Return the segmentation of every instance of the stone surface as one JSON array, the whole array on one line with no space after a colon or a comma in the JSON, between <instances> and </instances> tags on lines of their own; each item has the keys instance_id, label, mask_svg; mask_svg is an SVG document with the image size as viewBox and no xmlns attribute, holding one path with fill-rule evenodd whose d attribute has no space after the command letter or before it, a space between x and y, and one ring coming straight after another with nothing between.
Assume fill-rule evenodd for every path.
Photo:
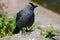
<instances>
[{"instance_id":1,"label":"stone surface","mask_svg":"<svg viewBox=\"0 0 60 40\"><path fill-rule=\"evenodd\" d=\"M38 25L39 27L43 25L44 26L46 27L47 25L52 24L54 25L52 26L56 29L60 30L60 15L56 14L56 13L51 11L51 10L46 9L41 6L37 5L39 6L35 9L34 13L35 11L35 21ZM8 12L8 17L14 17L12 16L16 15L17 12L23 8L25 4L31 2L28 0L0 0L0 3L4 3L5 4L4 9L4 11ZM31 40L29 39L34 40L49 40L44 38L39 34L39 30L35 29L37 30L34 31L29 35L26 34L25 36L21 35L20 33L9 37L10 36L8 36L1 38L0 39L1 40ZM35 4L35 3L34 2L34 4ZM59 35L59 37L60 37L60 36Z\"/></svg>"}]
</instances>

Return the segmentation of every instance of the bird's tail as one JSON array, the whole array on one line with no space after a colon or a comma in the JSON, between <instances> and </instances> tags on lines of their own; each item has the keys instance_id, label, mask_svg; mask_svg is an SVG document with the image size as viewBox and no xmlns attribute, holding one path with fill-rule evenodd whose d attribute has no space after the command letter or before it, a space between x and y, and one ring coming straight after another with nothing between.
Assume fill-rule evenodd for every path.
<instances>
[{"instance_id":1,"label":"bird's tail","mask_svg":"<svg viewBox=\"0 0 60 40\"><path fill-rule=\"evenodd\" d=\"M13 34L16 34L20 32L20 28L18 28L17 25L13 32Z\"/></svg>"}]
</instances>

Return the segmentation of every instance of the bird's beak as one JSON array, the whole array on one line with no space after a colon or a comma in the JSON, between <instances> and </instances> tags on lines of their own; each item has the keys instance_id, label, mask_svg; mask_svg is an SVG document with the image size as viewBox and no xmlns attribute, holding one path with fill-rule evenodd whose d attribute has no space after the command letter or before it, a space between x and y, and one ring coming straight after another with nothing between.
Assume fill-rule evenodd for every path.
<instances>
[{"instance_id":1,"label":"bird's beak","mask_svg":"<svg viewBox=\"0 0 60 40\"><path fill-rule=\"evenodd\" d=\"M35 8L39 6L35 5L34 8L35 6Z\"/></svg>"}]
</instances>

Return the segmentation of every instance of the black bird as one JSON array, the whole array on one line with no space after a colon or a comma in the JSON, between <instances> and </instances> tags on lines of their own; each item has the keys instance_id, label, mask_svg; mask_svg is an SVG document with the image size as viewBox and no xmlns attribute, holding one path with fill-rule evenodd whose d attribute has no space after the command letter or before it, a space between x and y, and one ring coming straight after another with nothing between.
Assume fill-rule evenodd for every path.
<instances>
[{"instance_id":1,"label":"black bird","mask_svg":"<svg viewBox=\"0 0 60 40\"><path fill-rule=\"evenodd\" d=\"M20 30L23 30L21 29L25 27L25 28L29 27L27 28L31 27L34 22L34 17L35 17L34 13L34 9L38 6L36 5L33 4L33 3L30 3L26 4L24 8L20 11L17 13L16 22L16 27L14 31L13 30L13 34L15 34L19 33ZM27 32L27 29L26 30Z\"/></svg>"}]
</instances>

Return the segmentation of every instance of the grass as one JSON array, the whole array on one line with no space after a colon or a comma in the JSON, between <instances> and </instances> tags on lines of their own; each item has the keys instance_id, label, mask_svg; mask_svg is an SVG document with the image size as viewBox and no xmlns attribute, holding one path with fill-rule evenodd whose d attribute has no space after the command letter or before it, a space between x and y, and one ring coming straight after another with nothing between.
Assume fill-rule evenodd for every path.
<instances>
[{"instance_id":1,"label":"grass","mask_svg":"<svg viewBox=\"0 0 60 40\"><path fill-rule=\"evenodd\" d=\"M15 17L11 18L8 18L6 14L8 13L5 12L0 12L0 37L3 37L7 35L8 37L8 35L12 35L12 31L13 31L16 25L15 24Z\"/></svg>"},{"instance_id":2,"label":"grass","mask_svg":"<svg viewBox=\"0 0 60 40\"><path fill-rule=\"evenodd\" d=\"M30 0L46 8L58 13L59 15L60 13L60 0Z\"/></svg>"},{"instance_id":3,"label":"grass","mask_svg":"<svg viewBox=\"0 0 60 40\"><path fill-rule=\"evenodd\" d=\"M58 32L59 34L60 32L60 31L59 31L55 29L54 29L52 25L50 25L45 29L40 31L40 34L44 36L46 38L48 38L52 40L58 40L57 36L56 38Z\"/></svg>"},{"instance_id":4,"label":"grass","mask_svg":"<svg viewBox=\"0 0 60 40\"><path fill-rule=\"evenodd\" d=\"M0 37L2 37L12 35L12 33L16 25L15 20L16 22L16 17L15 16L12 18L8 18L7 15L7 11L6 13L3 9L3 5L0 4L0 10L3 10L1 11L0 12Z\"/></svg>"}]
</instances>

